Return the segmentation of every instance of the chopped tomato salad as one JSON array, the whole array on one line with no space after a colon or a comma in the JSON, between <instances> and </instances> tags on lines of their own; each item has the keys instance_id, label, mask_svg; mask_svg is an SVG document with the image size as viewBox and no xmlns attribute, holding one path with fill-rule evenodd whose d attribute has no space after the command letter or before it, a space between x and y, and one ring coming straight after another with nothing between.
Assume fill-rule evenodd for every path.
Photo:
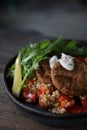
<instances>
[{"instance_id":1,"label":"chopped tomato salad","mask_svg":"<svg viewBox=\"0 0 87 130\"><path fill-rule=\"evenodd\" d=\"M21 94L23 99L27 101L25 102L33 103L37 103L38 101L38 103L41 108L50 110L55 113L73 113L87 112L87 97L79 97L80 101L80 105L78 105L78 104L75 99L75 98L68 96L65 95L60 93L58 90L54 89L54 87L50 84L46 84L38 82L38 80L36 79L31 79L27 81L25 86L22 90L22 93ZM55 109L55 112L54 111Z\"/></svg>"}]
</instances>

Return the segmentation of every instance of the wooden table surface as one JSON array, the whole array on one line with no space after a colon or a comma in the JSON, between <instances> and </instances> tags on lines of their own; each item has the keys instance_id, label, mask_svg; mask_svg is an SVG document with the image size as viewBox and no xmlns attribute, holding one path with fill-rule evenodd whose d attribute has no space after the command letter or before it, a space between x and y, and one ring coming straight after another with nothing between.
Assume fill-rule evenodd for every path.
<instances>
[{"instance_id":1,"label":"wooden table surface","mask_svg":"<svg viewBox=\"0 0 87 130\"><path fill-rule=\"evenodd\" d=\"M87 125L76 126L70 127L57 127L49 125L44 124L37 121L31 118L28 113L26 113L20 110L11 100L8 96L4 88L3 80L3 76L4 68L7 62L17 53L20 48L24 46L30 42L35 42L39 40L44 39L44 36L36 32L23 32L15 30L2 29L1 31L0 29L0 80L1 78L0 83L0 130L37 130L70 130L68 129L75 130L85 130L87 129Z\"/></svg>"}]
</instances>

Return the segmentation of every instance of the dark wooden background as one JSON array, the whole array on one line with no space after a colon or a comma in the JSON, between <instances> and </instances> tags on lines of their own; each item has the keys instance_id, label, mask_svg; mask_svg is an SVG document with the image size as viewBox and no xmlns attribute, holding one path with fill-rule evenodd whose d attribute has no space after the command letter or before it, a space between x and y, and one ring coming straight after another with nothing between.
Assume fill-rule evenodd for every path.
<instances>
[{"instance_id":1,"label":"dark wooden background","mask_svg":"<svg viewBox=\"0 0 87 130\"><path fill-rule=\"evenodd\" d=\"M26 113L21 110L11 101L6 92L4 87L3 80L3 76L4 68L8 61L17 53L20 48L24 46L30 42L35 42L37 41L45 38L46 37L37 32L27 31L28 32L23 32L16 30L1 29L0 32L0 130L37 130L70 130L68 129L75 130L85 130L87 129L87 125L84 126L82 123L81 126L65 127L55 127L50 125L46 125L37 121L30 117L28 113Z\"/></svg>"}]
</instances>

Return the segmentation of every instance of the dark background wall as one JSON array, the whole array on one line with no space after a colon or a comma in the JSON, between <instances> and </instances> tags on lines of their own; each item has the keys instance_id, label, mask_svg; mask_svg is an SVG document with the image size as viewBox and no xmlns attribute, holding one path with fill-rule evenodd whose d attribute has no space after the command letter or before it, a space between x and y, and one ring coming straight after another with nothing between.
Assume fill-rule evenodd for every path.
<instances>
[{"instance_id":1,"label":"dark background wall","mask_svg":"<svg viewBox=\"0 0 87 130\"><path fill-rule=\"evenodd\" d=\"M23 31L27 31L32 30L37 31L46 35L55 37L59 35L61 35L66 38L74 38L83 39L87 40L87 0L0 0L0 27L1 29L5 28L12 29L18 29Z\"/></svg>"}]
</instances>

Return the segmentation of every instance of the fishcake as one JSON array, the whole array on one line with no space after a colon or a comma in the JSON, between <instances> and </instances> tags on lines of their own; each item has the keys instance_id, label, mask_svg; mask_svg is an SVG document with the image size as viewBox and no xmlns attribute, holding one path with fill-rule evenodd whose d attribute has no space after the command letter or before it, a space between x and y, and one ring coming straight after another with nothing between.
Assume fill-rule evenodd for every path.
<instances>
[{"instance_id":1,"label":"fishcake","mask_svg":"<svg viewBox=\"0 0 87 130\"><path fill-rule=\"evenodd\" d=\"M63 94L70 96L78 96L82 95L87 92L87 65L83 62L80 60L76 58L74 60L75 64L74 69L72 71L66 70L68 69L63 68L59 62L55 63L54 67L51 70L51 76L53 85Z\"/></svg>"},{"instance_id":2,"label":"fishcake","mask_svg":"<svg viewBox=\"0 0 87 130\"><path fill-rule=\"evenodd\" d=\"M51 71L49 63L49 59L45 59L47 60L43 60L40 64L40 66L38 70L36 70L36 75L39 81L44 83L51 84L52 83L51 76Z\"/></svg>"}]
</instances>

